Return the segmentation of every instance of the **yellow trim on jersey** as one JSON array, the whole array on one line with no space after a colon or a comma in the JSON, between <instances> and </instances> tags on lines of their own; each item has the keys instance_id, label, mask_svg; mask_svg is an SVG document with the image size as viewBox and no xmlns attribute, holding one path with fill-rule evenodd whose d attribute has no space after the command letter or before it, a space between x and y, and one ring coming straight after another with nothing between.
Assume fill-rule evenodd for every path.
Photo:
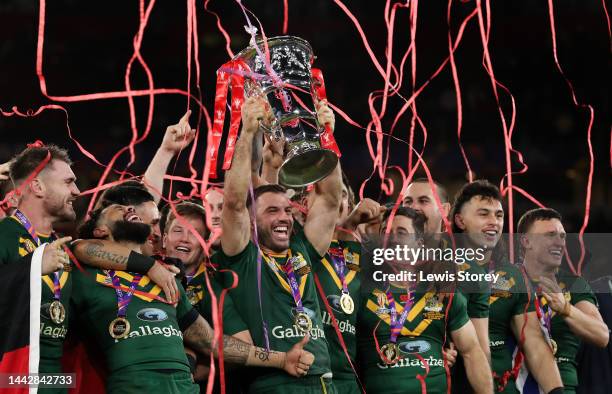
<instances>
[{"instance_id":1,"label":"yellow trim on jersey","mask_svg":"<svg viewBox=\"0 0 612 394\"><path fill-rule=\"evenodd\" d=\"M108 276L97 273L96 276L96 282L104 285L108 287L110 284L112 287L112 281ZM132 275L124 271L115 271L115 275L131 283L133 277ZM151 281L149 277L145 275L140 280L137 287L144 287L148 285ZM161 288L156 285L146 292L154 296L158 296L161 292ZM133 295L147 302L152 302L154 299L136 293ZM121 287L125 287L124 290L129 290L129 288L126 284Z\"/></svg>"},{"instance_id":2,"label":"yellow trim on jersey","mask_svg":"<svg viewBox=\"0 0 612 394\"><path fill-rule=\"evenodd\" d=\"M54 287L53 280L50 275L46 275L41 277L45 284L50 288L51 292L54 292ZM60 289L63 288L69 276L69 272L65 271L64 271L60 277Z\"/></svg>"},{"instance_id":3,"label":"yellow trim on jersey","mask_svg":"<svg viewBox=\"0 0 612 394\"><path fill-rule=\"evenodd\" d=\"M419 301L414 304L407 317L405 322L411 322L419 315L425 306L428 299L432 297L436 292L427 292ZM432 320L430 319L423 319L414 330L410 330L404 325L401 330L401 335L408 336L420 336L427 327L431 324ZM367 305L368 309L373 312L383 321L388 325L390 325L390 313L378 314L379 306L373 300L368 300ZM404 308L400 304L396 302L396 308L398 315L402 313ZM384 303L388 306L388 301ZM373 293L377 295L377 292Z\"/></svg>"},{"instance_id":4,"label":"yellow trim on jersey","mask_svg":"<svg viewBox=\"0 0 612 394\"><path fill-rule=\"evenodd\" d=\"M272 270L278 279L282 286L287 292L291 294L291 289L288 283L277 271L282 270L281 265L274 259L270 260L266 254L262 253L262 257L266 260L267 264L266 265L273 263L278 269L276 270ZM300 296L303 297L308 276L308 274L305 274L300 277ZM281 258L284 257L291 258L291 250L289 249L288 254L280 254L270 253L269 255L273 257L277 257ZM302 254L298 252L298 255L304 258Z\"/></svg>"},{"instance_id":5,"label":"yellow trim on jersey","mask_svg":"<svg viewBox=\"0 0 612 394\"><path fill-rule=\"evenodd\" d=\"M337 287L342 290L343 288L341 281L335 270L332 266L327 260L326 258L322 258L321 262L325 268L326 268ZM345 278L347 286L352 282L356 275L356 271L350 270L349 271Z\"/></svg>"}]
</instances>

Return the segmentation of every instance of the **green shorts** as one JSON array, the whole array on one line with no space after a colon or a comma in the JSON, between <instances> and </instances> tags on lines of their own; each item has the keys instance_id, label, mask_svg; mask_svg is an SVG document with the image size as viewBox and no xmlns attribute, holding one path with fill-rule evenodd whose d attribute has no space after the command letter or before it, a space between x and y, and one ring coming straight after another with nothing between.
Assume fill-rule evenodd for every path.
<instances>
[{"instance_id":1,"label":"green shorts","mask_svg":"<svg viewBox=\"0 0 612 394\"><path fill-rule=\"evenodd\" d=\"M162 394L199 394L199 386L193 382L191 374L185 371L171 370L166 371L160 370L144 370L140 371L124 372L118 371L110 375L107 380L107 394L138 394L142 393L153 394L157 393Z\"/></svg>"},{"instance_id":2,"label":"green shorts","mask_svg":"<svg viewBox=\"0 0 612 394\"><path fill-rule=\"evenodd\" d=\"M332 381L332 379L324 378L320 375L316 376L308 376L301 378L293 378L287 375L287 382L281 383L276 379L259 379L250 385L248 393L253 394L334 394L338 393Z\"/></svg>"}]
</instances>

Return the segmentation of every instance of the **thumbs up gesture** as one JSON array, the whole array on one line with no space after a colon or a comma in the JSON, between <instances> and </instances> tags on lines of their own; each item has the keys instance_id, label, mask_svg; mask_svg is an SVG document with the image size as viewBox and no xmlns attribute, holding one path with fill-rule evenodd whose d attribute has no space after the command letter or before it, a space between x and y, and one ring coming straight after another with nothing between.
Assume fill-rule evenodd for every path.
<instances>
[{"instance_id":1,"label":"thumbs up gesture","mask_svg":"<svg viewBox=\"0 0 612 394\"><path fill-rule=\"evenodd\" d=\"M283 369L292 376L299 377L306 375L315 358L313 354L305 350L304 347L308 342L310 338L307 334L301 341L297 343L286 353L286 357Z\"/></svg>"}]
</instances>

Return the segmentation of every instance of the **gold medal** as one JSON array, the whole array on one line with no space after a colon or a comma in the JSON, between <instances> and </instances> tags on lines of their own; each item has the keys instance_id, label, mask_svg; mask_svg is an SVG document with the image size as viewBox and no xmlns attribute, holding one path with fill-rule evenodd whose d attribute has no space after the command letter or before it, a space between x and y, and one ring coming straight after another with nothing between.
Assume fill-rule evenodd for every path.
<instances>
[{"instance_id":1,"label":"gold medal","mask_svg":"<svg viewBox=\"0 0 612 394\"><path fill-rule=\"evenodd\" d=\"M310 317L305 313L304 312L300 312L298 313L297 313L294 319L294 323L301 332L305 333L305 334L310 332L312 328L312 321Z\"/></svg>"},{"instance_id":2,"label":"gold medal","mask_svg":"<svg viewBox=\"0 0 612 394\"><path fill-rule=\"evenodd\" d=\"M112 321L109 326L109 333L112 338L117 339L122 339L127 337L130 331L130 323L126 318L122 317L118 317Z\"/></svg>"},{"instance_id":3,"label":"gold medal","mask_svg":"<svg viewBox=\"0 0 612 394\"><path fill-rule=\"evenodd\" d=\"M387 343L380 349L382 361L386 364L389 365L395 364L400 358L400 351L398 345L395 343Z\"/></svg>"},{"instance_id":4,"label":"gold medal","mask_svg":"<svg viewBox=\"0 0 612 394\"><path fill-rule=\"evenodd\" d=\"M343 312L348 315L352 314L354 310L354 302L352 298L349 293L345 293L343 292L341 297L340 298L340 306Z\"/></svg>"},{"instance_id":5,"label":"gold medal","mask_svg":"<svg viewBox=\"0 0 612 394\"><path fill-rule=\"evenodd\" d=\"M62 324L65 319L65 313L66 315L65 309L63 305L60 301L54 300L49 306L48 313L49 317L53 323L58 324Z\"/></svg>"},{"instance_id":6,"label":"gold medal","mask_svg":"<svg viewBox=\"0 0 612 394\"><path fill-rule=\"evenodd\" d=\"M556 355L558 348L556 341L554 339L550 338L550 345L552 352L553 356Z\"/></svg>"}]
</instances>

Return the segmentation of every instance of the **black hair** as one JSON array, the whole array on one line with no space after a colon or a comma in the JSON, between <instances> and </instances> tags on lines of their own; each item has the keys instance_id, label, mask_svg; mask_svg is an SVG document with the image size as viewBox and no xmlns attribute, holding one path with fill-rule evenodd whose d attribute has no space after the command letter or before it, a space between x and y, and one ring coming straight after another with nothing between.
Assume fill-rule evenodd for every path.
<instances>
[{"instance_id":1,"label":"black hair","mask_svg":"<svg viewBox=\"0 0 612 394\"><path fill-rule=\"evenodd\" d=\"M101 207L97 209L90 212L87 220L82 223L79 227L77 231L79 239L92 239L96 238L94 235L94 231L96 228L100 217L102 212L107 206Z\"/></svg>"},{"instance_id":2,"label":"black hair","mask_svg":"<svg viewBox=\"0 0 612 394\"><path fill-rule=\"evenodd\" d=\"M425 229L424 229L426 218L424 215L411 208L407 207L399 206L395 212L395 216L403 216L408 218L412 220L412 223L418 237L423 238ZM387 205L387 209L383 215L383 219L381 228L385 228L387 222L392 212L393 206L391 203L391 206Z\"/></svg>"},{"instance_id":3,"label":"black hair","mask_svg":"<svg viewBox=\"0 0 612 394\"><path fill-rule=\"evenodd\" d=\"M483 199L489 199L502 202L502 198L499 190L496 186L486 180L477 180L470 183L464 184L455 196L455 198L450 215L452 230L455 233L463 233L462 229L458 227L455 221L455 215L460 213L464 205L474 197L477 196Z\"/></svg>"},{"instance_id":4,"label":"black hair","mask_svg":"<svg viewBox=\"0 0 612 394\"><path fill-rule=\"evenodd\" d=\"M155 202L154 197L143 187L128 185L121 184L110 188L102 195L102 204L106 205L117 204L127 206L136 206L146 202L152 201Z\"/></svg>"},{"instance_id":5,"label":"black hair","mask_svg":"<svg viewBox=\"0 0 612 394\"><path fill-rule=\"evenodd\" d=\"M286 195L287 189L279 184L267 184L259 186L253 190L253 200L251 199L250 194L247 200L247 208L249 208L253 205L253 201L256 202L258 198L262 195L266 193L274 193Z\"/></svg>"},{"instance_id":6,"label":"black hair","mask_svg":"<svg viewBox=\"0 0 612 394\"><path fill-rule=\"evenodd\" d=\"M538 208L527 211L523 214L519 220L517 226L517 233L524 234L528 232L531 227L536 221L541 220L547 220L558 219L559 221L563 220L561 214L557 211L553 209L549 208Z\"/></svg>"}]
</instances>

